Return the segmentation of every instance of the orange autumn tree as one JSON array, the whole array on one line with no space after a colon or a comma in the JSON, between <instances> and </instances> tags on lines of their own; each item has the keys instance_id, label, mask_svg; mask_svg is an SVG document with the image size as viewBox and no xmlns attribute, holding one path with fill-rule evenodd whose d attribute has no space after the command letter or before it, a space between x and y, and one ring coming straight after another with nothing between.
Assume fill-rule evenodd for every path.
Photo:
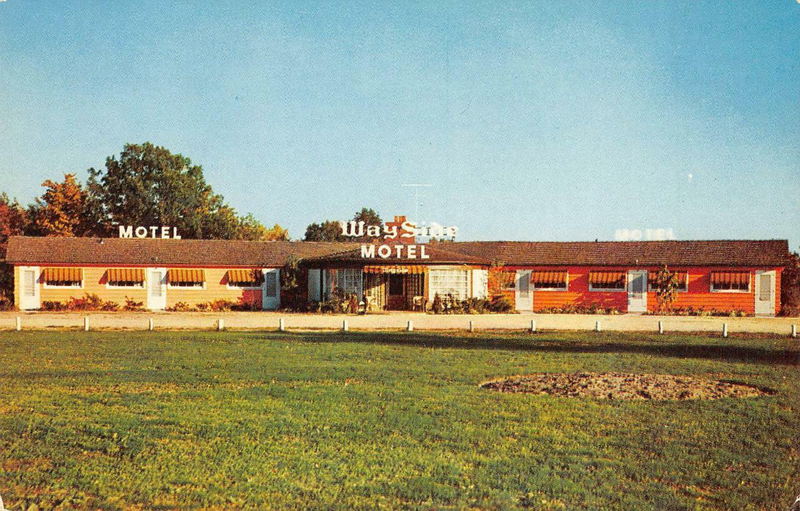
<instances>
[{"instance_id":1,"label":"orange autumn tree","mask_svg":"<svg viewBox=\"0 0 800 511\"><path fill-rule=\"evenodd\" d=\"M31 221L30 229L33 234L47 236L63 236L68 237L85 235L90 229L87 224L86 214L86 192L74 174L64 174L64 182L55 182L51 180L47 180L42 183L46 190L29 209Z\"/></svg>"}]
</instances>

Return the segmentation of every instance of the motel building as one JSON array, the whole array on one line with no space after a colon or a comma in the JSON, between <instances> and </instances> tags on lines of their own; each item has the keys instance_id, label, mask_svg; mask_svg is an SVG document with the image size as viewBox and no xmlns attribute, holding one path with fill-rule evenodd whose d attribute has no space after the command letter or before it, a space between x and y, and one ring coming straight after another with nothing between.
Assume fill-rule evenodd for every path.
<instances>
[{"instance_id":1,"label":"motel building","mask_svg":"<svg viewBox=\"0 0 800 511\"><path fill-rule=\"evenodd\" d=\"M5 261L14 267L15 302L22 311L40 310L47 301L63 302L89 294L124 305L127 299L142 303L149 310L163 310L181 303L194 306L219 299L250 305L253 309L272 310L281 308L281 271L292 260L299 261L301 291L311 303L326 300L337 291L355 295L369 305L369 311L429 310L435 295L460 299L506 296L518 312L533 312L571 305L613 307L623 313L643 313L657 308L653 279L664 265L677 274L680 285L673 307L723 311L742 311L750 315L773 316L779 311L781 272L788 255L788 242L783 240L556 242L514 242L506 241L417 243L415 237L381 239L371 242L269 242L178 239L170 238L101 238L10 237Z\"/></svg>"}]
</instances>

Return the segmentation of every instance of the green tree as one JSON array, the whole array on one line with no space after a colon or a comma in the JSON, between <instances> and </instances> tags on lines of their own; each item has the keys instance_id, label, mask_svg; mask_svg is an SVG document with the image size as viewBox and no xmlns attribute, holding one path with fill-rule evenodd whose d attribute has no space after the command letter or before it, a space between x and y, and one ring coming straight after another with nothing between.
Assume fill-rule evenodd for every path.
<instances>
[{"instance_id":1,"label":"green tree","mask_svg":"<svg viewBox=\"0 0 800 511\"><path fill-rule=\"evenodd\" d=\"M88 192L88 215L95 226L95 233L101 235L115 235L116 225L166 225L176 227L183 238L236 238L239 231L240 221L235 210L226 204L222 196L213 192L211 186L206 183L201 166L193 164L190 159L179 154L173 154L165 148L147 142L143 144L126 144L119 157L111 156L106 159L105 169L89 169Z\"/></svg>"},{"instance_id":2,"label":"green tree","mask_svg":"<svg viewBox=\"0 0 800 511\"><path fill-rule=\"evenodd\" d=\"M665 264L657 273L655 281L655 289L658 306L658 311L667 313L672 310L672 305L677 297L677 293L680 283L677 274L670 271Z\"/></svg>"},{"instance_id":3,"label":"green tree","mask_svg":"<svg viewBox=\"0 0 800 511\"><path fill-rule=\"evenodd\" d=\"M16 200L11 201L5 193L0 193L0 260L5 256L5 247L9 236L22 235L26 230L28 223L28 217L26 212Z\"/></svg>"},{"instance_id":4,"label":"green tree","mask_svg":"<svg viewBox=\"0 0 800 511\"><path fill-rule=\"evenodd\" d=\"M28 220L27 213L19 204L16 200L11 201L5 193L0 193L0 310L8 308L13 305L13 289L14 285L13 276L13 267L1 261L5 258L7 242L10 236L19 235L23 234L27 228Z\"/></svg>"},{"instance_id":5,"label":"green tree","mask_svg":"<svg viewBox=\"0 0 800 511\"><path fill-rule=\"evenodd\" d=\"M46 190L29 208L28 212L30 219L29 233L44 236L63 236L68 237L81 236L90 231L86 210L87 195L85 189L77 180L74 174L64 174L64 182L55 182L51 180L47 180L42 183Z\"/></svg>"},{"instance_id":6,"label":"green tree","mask_svg":"<svg viewBox=\"0 0 800 511\"><path fill-rule=\"evenodd\" d=\"M304 238L305 241L348 241L348 238L343 235L341 227L338 221L329 220L319 223L313 223L307 226Z\"/></svg>"},{"instance_id":7,"label":"green tree","mask_svg":"<svg viewBox=\"0 0 800 511\"><path fill-rule=\"evenodd\" d=\"M373 239L367 236L359 237L347 237L342 234L342 230L339 222L334 220L327 220L320 223L312 223L307 226L304 241L369 241ZM364 207L353 215L353 220L357 222L362 221L367 225L382 225L383 222L380 216L372 209Z\"/></svg>"},{"instance_id":8,"label":"green tree","mask_svg":"<svg viewBox=\"0 0 800 511\"><path fill-rule=\"evenodd\" d=\"M287 230L277 224L270 228L266 227L255 218L251 213L240 219L237 236L238 239L252 240L257 241L289 241L289 234Z\"/></svg>"},{"instance_id":9,"label":"green tree","mask_svg":"<svg viewBox=\"0 0 800 511\"><path fill-rule=\"evenodd\" d=\"M796 252L789 254L787 263L781 275L781 315L794 316L800 315L800 254Z\"/></svg>"}]
</instances>

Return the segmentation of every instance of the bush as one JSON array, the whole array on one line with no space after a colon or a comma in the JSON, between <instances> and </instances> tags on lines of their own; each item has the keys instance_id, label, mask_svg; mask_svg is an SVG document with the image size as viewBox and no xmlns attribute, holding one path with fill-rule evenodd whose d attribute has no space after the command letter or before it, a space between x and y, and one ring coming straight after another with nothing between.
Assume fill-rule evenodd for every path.
<instances>
[{"instance_id":1,"label":"bush","mask_svg":"<svg viewBox=\"0 0 800 511\"><path fill-rule=\"evenodd\" d=\"M491 300L479 298L468 298L464 300L457 299L454 295L450 294L443 297L436 293L432 302L431 311L435 314L474 314L497 313L506 313L512 311L513 307L511 303L503 296L496 296Z\"/></svg>"},{"instance_id":2,"label":"bush","mask_svg":"<svg viewBox=\"0 0 800 511\"><path fill-rule=\"evenodd\" d=\"M176 302L173 306L164 308L166 311L173 312L187 312L195 309L186 302Z\"/></svg>"},{"instance_id":3,"label":"bush","mask_svg":"<svg viewBox=\"0 0 800 511\"><path fill-rule=\"evenodd\" d=\"M326 300L317 303L313 301L308 308L313 312L332 313L359 313L359 300L357 295L352 293L346 294L342 289L334 289L330 297Z\"/></svg>"},{"instance_id":4,"label":"bush","mask_svg":"<svg viewBox=\"0 0 800 511\"><path fill-rule=\"evenodd\" d=\"M122 310L127 311L144 311L144 306L143 302L138 302L126 296L125 299L125 303L122 307Z\"/></svg>"},{"instance_id":5,"label":"bush","mask_svg":"<svg viewBox=\"0 0 800 511\"><path fill-rule=\"evenodd\" d=\"M117 311L120 307L118 303L111 301L102 300L97 294L86 294L81 298L71 297L67 302L51 301L42 301L40 309L44 311Z\"/></svg>"},{"instance_id":6,"label":"bush","mask_svg":"<svg viewBox=\"0 0 800 511\"><path fill-rule=\"evenodd\" d=\"M43 301L41 304L41 310L46 311L62 311L67 310L67 306L65 303L57 301Z\"/></svg>"},{"instance_id":7,"label":"bush","mask_svg":"<svg viewBox=\"0 0 800 511\"><path fill-rule=\"evenodd\" d=\"M587 305L579 304L569 304L559 307L553 307L540 309L535 312L539 313L562 314L601 314L616 315L621 313L616 307L605 307L598 303L592 303Z\"/></svg>"}]
</instances>

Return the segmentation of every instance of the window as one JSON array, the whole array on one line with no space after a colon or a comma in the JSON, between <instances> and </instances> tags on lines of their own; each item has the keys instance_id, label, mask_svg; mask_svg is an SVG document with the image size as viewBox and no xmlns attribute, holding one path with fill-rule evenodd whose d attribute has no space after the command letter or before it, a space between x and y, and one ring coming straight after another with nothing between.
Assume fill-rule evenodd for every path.
<instances>
[{"instance_id":1,"label":"window","mask_svg":"<svg viewBox=\"0 0 800 511\"><path fill-rule=\"evenodd\" d=\"M144 288L144 270L140 268L113 268L106 271L106 278L107 286L114 288L118 287L129 288Z\"/></svg>"},{"instance_id":2,"label":"window","mask_svg":"<svg viewBox=\"0 0 800 511\"><path fill-rule=\"evenodd\" d=\"M678 271L676 272L672 272L678 279L678 283L677 292L688 292L688 273L683 271ZM657 278L659 271L648 271L648 285L649 291L654 292L658 290Z\"/></svg>"},{"instance_id":3,"label":"window","mask_svg":"<svg viewBox=\"0 0 800 511\"><path fill-rule=\"evenodd\" d=\"M429 275L430 289L431 297L437 293L443 297L451 294L458 299L466 299L469 295L469 270L431 269Z\"/></svg>"},{"instance_id":4,"label":"window","mask_svg":"<svg viewBox=\"0 0 800 511\"><path fill-rule=\"evenodd\" d=\"M389 276L389 295L396 296L401 296L404 294L403 283L404 279L402 275L393 275L395 274Z\"/></svg>"},{"instance_id":5,"label":"window","mask_svg":"<svg viewBox=\"0 0 800 511\"><path fill-rule=\"evenodd\" d=\"M200 269L170 269L168 272L168 277L169 287L174 288L204 289L205 279L204 270Z\"/></svg>"},{"instance_id":6,"label":"window","mask_svg":"<svg viewBox=\"0 0 800 511\"><path fill-rule=\"evenodd\" d=\"M79 288L82 287L82 268L44 268L43 273L43 280L46 287Z\"/></svg>"},{"instance_id":7,"label":"window","mask_svg":"<svg viewBox=\"0 0 800 511\"><path fill-rule=\"evenodd\" d=\"M626 281L626 273L617 271L589 271L589 287L590 291L625 291Z\"/></svg>"},{"instance_id":8,"label":"window","mask_svg":"<svg viewBox=\"0 0 800 511\"><path fill-rule=\"evenodd\" d=\"M499 271L495 273L496 281L498 284L500 290L508 290L513 291L516 286L516 271Z\"/></svg>"},{"instance_id":9,"label":"window","mask_svg":"<svg viewBox=\"0 0 800 511\"><path fill-rule=\"evenodd\" d=\"M750 288L750 272L711 272L711 292L749 292Z\"/></svg>"},{"instance_id":10,"label":"window","mask_svg":"<svg viewBox=\"0 0 800 511\"><path fill-rule=\"evenodd\" d=\"M251 270L247 269L237 269L235 270L228 270L227 275L227 284L229 288L260 288L264 277L262 270L258 269Z\"/></svg>"},{"instance_id":11,"label":"window","mask_svg":"<svg viewBox=\"0 0 800 511\"><path fill-rule=\"evenodd\" d=\"M342 290L346 295L353 294L360 298L362 293L362 272L360 268L346 268L337 270L336 275L336 287Z\"/></svg>"},{"instance_id":12,"label":"window","mask_svg":"<svg viewBox=\"0 0 800 511\"><path fill-rule=\"evenodd\" d=\"M568 284L568 275L566 271L534 271L531 275L531 281L535 289L540 290L567 290Z\"/></svg>"}]
</instances>

